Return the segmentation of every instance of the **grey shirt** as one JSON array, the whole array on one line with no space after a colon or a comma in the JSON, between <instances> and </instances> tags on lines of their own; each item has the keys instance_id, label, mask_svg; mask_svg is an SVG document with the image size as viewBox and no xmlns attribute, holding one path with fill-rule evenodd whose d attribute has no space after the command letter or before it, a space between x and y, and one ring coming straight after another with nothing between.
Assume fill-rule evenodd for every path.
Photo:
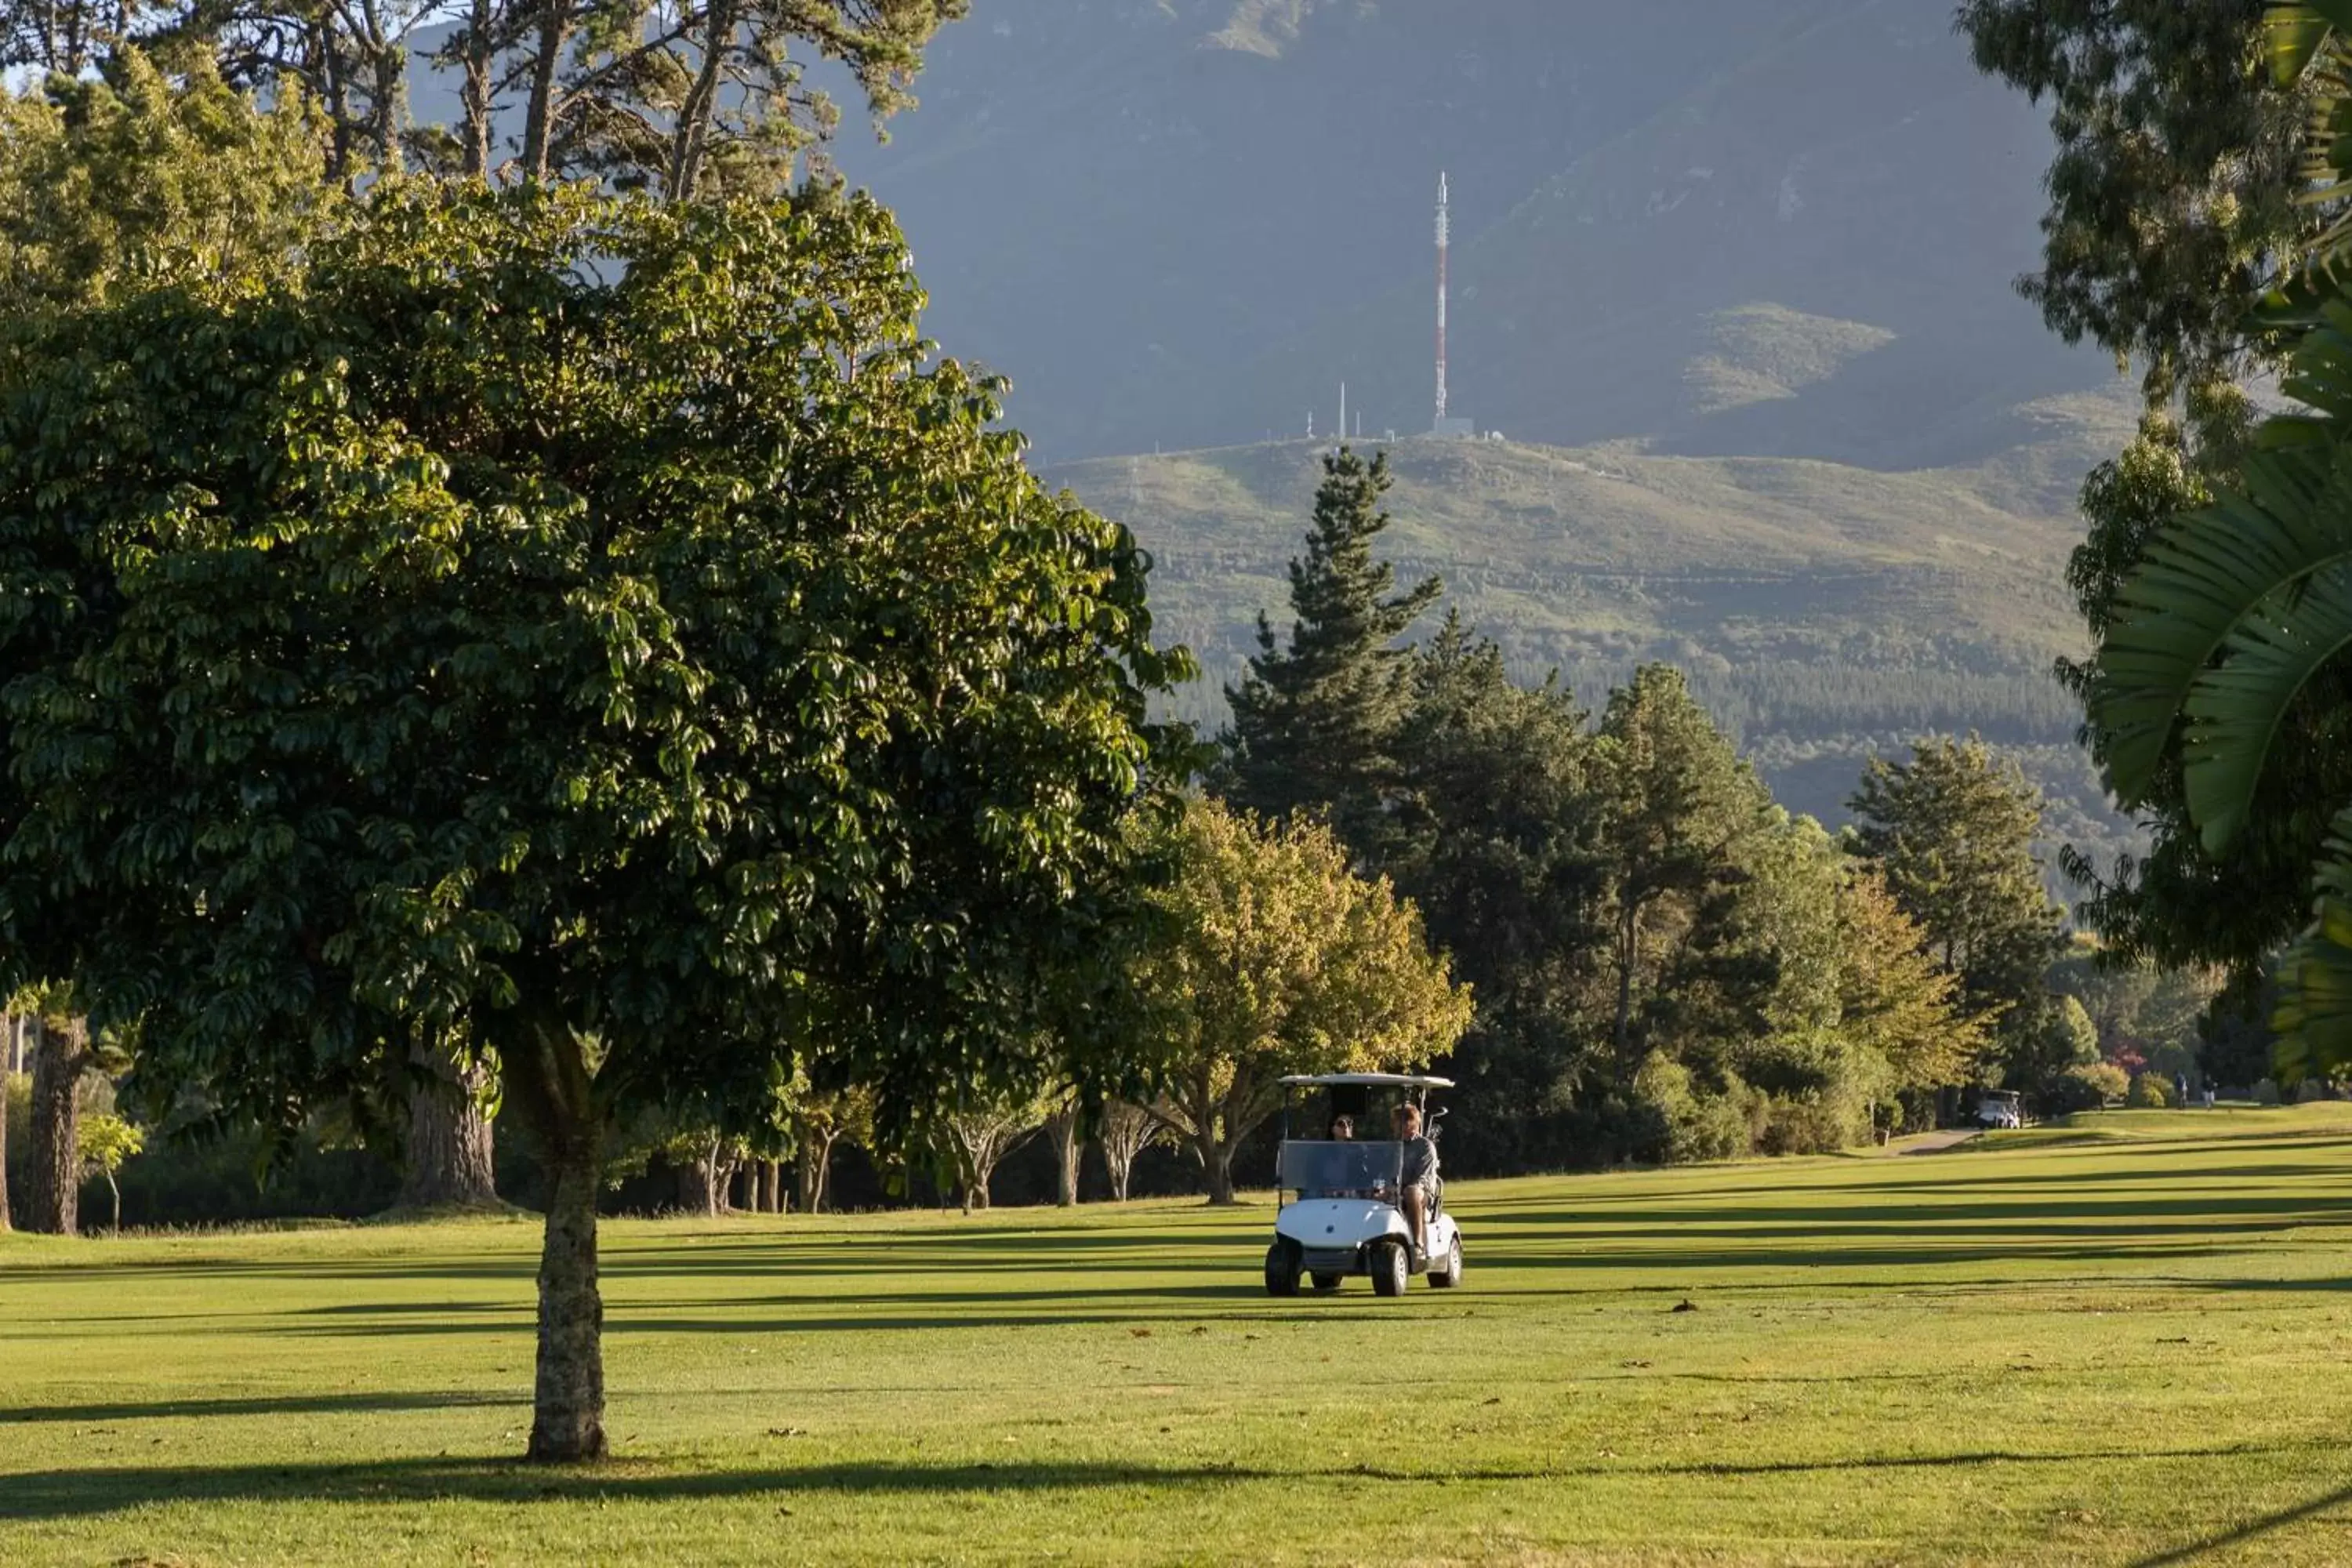
<instances>
[{"instance_id":1,"label":"grey shirt","mask_svg":"<svg viewBox=\"0 0 2352 1568\"><path fill-rule=\"evenodd\" d=\"M1438 1159L1433 1143L1424 1135L1402 1140L1402 1182L1405 1186L1426 1185L1437 1175Z\"/></svg>"}]
</instances>

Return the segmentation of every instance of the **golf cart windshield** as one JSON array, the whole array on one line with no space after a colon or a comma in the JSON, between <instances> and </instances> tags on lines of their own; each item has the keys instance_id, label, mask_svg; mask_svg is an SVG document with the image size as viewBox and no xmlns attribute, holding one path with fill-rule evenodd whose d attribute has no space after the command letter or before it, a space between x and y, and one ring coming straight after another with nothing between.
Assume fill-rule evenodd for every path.
<instances>
[{"instance_id":1,"label":"golf cart windshield","mask_svg":"<svg viewBox=\"0 0 2352 1568\"><path fill-rule=\"evenodd\" d=\"M1279 1179L1282 1186L1307 1197L1370 1194L1376 1188L1394 1189L1401 1182L1403 1146L1396 1142L1376 1141L1307 1142L1287 1141L1281 1147Z\"/></svg>"}]
</instances>

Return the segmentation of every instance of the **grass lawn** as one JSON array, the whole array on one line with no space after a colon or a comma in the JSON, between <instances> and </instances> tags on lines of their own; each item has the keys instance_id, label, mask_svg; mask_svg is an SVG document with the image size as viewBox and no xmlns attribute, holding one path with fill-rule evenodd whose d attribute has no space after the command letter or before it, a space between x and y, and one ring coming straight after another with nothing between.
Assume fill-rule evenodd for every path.
<instances>
[{"instance_id":1,"label":"grass lawn","mask_svg":"<svg viewBox=\"0 0 2352 1568\"><path fill-rule=\"evenodd\" d=\"M1256 1282L1270 1204L802 1219L610 1224L605 1232L612 1465L550 1473L510 1463L527 1428L536 1226L496 1222L73 1243L0 1237L0 1563L756 1563L805 1561L2315 1563L2352 1562L2352 1106L2297 1110L2109 1114L2072 1136L2030 1133L1927 1157L1870 1156L1462 1185L1452 1194L1470 1247L1466 1289L1377 1302L1360 1280L1335 1298L1269 1301Z\"/></svg>"}]
</instances>

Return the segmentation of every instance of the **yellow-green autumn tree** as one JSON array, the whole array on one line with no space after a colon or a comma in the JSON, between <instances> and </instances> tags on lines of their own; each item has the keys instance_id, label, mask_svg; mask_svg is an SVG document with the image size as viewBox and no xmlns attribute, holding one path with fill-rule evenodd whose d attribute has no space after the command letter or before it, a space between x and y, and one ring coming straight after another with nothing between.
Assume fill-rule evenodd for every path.
<instances>
[{"instance_id":1,"label":"yellow-green autumn tree","mask_svg":"<svg viewBox=\"0 0 2352 1568\"><path fill-rule=\"evenodd\" d=\"M1941 967L1929 952L1922 928L1906 913L1876 868L1858 866L1845 882L1839 910L1843 959L1840 985L1841 1029L1856 1046L1886 1063L1893 1087L1919 1092L1962 1081L1974 1073L1992 1047L1991 1016L1968 1010L1959 976Z\"/></svg>"},{"instance_id":2,"label":"yellow-green autumn tree","mask_svg":"<svg viewBox=\"0 0 2352 1568\"><path fill-rule=\"evenodd\" d=\"M1201 1162L1212 1203L1233 1202L1232 1160L1238 1146L1280 1104L1279 1079L1291 1073L1405 1069L1448 1051L1474 1017L1470 990L1451 981L1447 959L1430 951L1418 911L1384 879L1368 880L1352 874L1348 857L1328 827L1305 821L1276 827L1202 799L1190 803L1175 831L1173 879L1154 895L1166 924L1137 960L1135 981L1152 1057L1165 1088L1152 1110Z\"/></svg>"}]
</instances>

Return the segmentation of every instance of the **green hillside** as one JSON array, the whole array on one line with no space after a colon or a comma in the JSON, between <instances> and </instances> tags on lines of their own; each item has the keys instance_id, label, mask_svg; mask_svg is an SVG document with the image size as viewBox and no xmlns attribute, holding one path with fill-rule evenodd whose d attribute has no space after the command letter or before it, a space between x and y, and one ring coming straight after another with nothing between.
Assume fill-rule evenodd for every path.
<instances>
[{"instance_id":1,"label":"green hillside","mask_svg":"<svg viewBox=\"0 0 2352 1568\"><path fill-rule=\"evenodd\" d=\"M2082 646L2062 574L2079 529L2054 501L2044 467L2072 465L2066 453L2026 452L1973 469L1888 473L1801 459L1654 456L1624 447L1578 449L1414 438L1388 447L1397 481L1388 552L1406 575L1441 574L1468 618L1502 645L1524 679L1558 668L1590 706L1639 662L1665 658L1686 668L1709 706L1741 739L1792 807L1835 820L1864 760L1927 730L1977 731L2017 753L2053 800L2053 837L2111 852L2124 841L2072 739L2075 710L2048 675L2054 658ZM1158 558L1153 596L1163 632L1200 652L1209 677L1181 701L1184 715L1213 724L1223 716L1220 690L1252 648L1255 616L1286 609L1285 564L1298 549L1325 447L1302 441L1062 465L1046 477L1131 524Z\"/></svg>"}]
</instances>

